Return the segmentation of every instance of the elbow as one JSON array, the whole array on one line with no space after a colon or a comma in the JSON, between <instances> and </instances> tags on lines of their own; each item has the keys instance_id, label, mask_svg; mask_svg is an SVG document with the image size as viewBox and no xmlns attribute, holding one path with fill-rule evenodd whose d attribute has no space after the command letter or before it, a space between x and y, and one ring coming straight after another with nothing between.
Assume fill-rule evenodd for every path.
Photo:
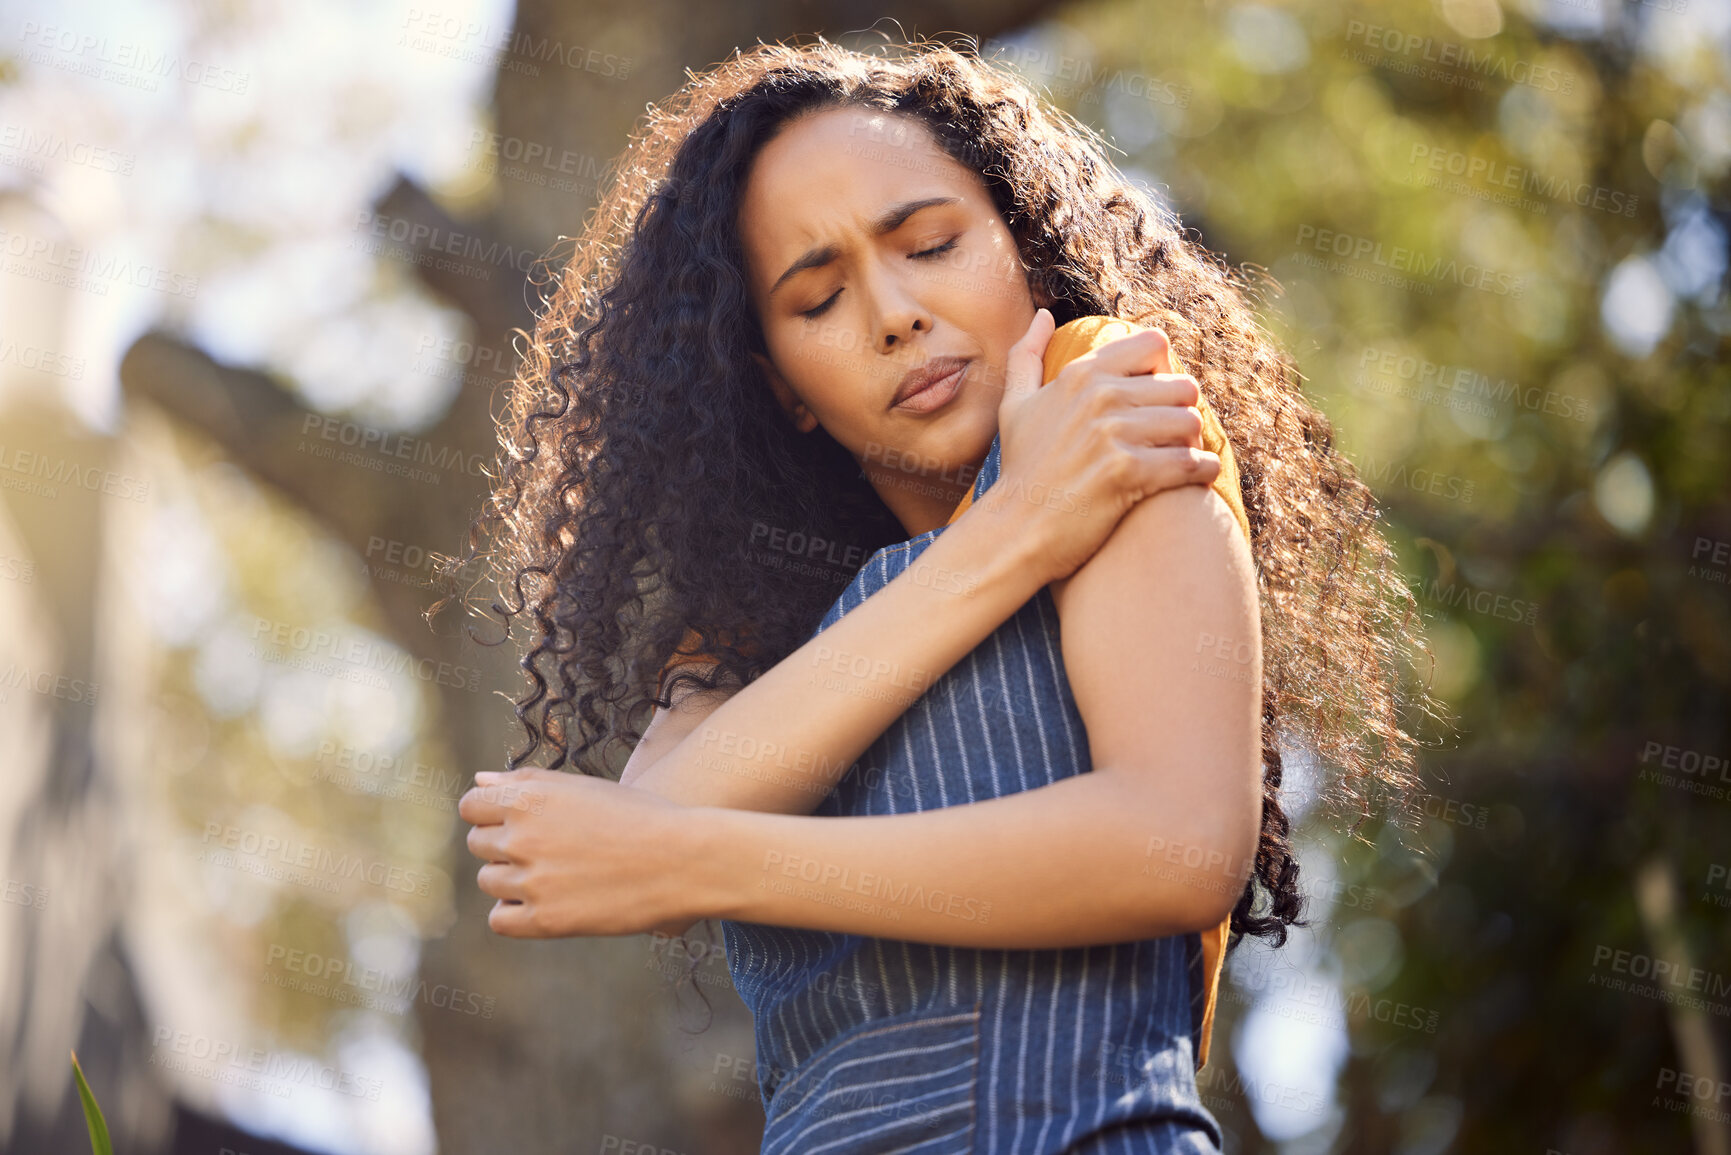
<instances>
[{"instance_id":1,"label":"elbow","mask_svg":"<svg viewBox=\"0 0 1731 1155\"><path fill-rule=\"evenodd\" d=\"M1186 896L1170 913L1162 934L1200 932L1215 928L1228 918L1241 900L1251 876L1254 856L1238 857L1223 849L1220 853L1221 866L1206 872L1195 872L1185 883Z\"/></svg>"},{"instance_id":2,"label":"elbow","mask_svg":"<svg viewBox=\"0 0 1731 1155\"><path fill-rule=\"evenodd\" d=\"M1223 842L1222 854L1226 865L1197 897L1191 929L1199 931L1213 928L1229 917L1242 898L1254 872L1256 842L1254 838L1248 841L1234 838Z\"/></svg>"},{"instance_id":3,"label":"elbow","mask_svg":"<svg viewBox=\"0 0 1731 1155\"><path fill-rule=\"evenodd\" d=\"M1211 887L1200 903L1201 930L1214 927L1229 916L1237 906L1252 878L1261 841L1262 813L1262 779L1260 759L1252 762L1254 773L1244 775L1242 796L1236 791L1229 791L1211 818L1212 849L1223 865L1214 875L1221 885Z\"/></svg>"},{"instance_id":4,"label":"elbow","mask_svg":"<svg viewBox=\"0 0 1731 1155\"><path fill-rule=\"evenodd\" d=\"M1178 853L1158 853L1157 858L1165 860L1157 871L1169 885L1151 937L1205 931L1219 926L1236 909L1252 876L1260 839L1260 809L1222 806L1209 814L1197 816L1199 821L1182 846L1170 846ZM1144 922L1151 912L1142 911Z\"/></svg>"},{"instance_id":5,"label":"elbow","mask_svg":"<svg viewBox=\"0 0 1731 1155\"><path fill-rule=\"evenodd\" d=\"M1261 808L1259 804L1252 808L1234 807L1220 817L1213 843L1213 851L1218 854L1223 865L1214 877L1218 885L1210 885L1198 898L1198 925L1192 929L1202 930L1218 926L1237 906L1253 876L1260 842Z\"/></svg>"},{"instance_id":6,"label":"elbow","mask_svg":"<svg viewBox=\"0 0 1731 1155\"><path fill-rule=\"evenodd\" d=\"M618 780L619 784L654 793L658 793L655 787L656 779L651 772L658 762L645 759L632 758L622 770Z\"/></svg>"}]
</instances>

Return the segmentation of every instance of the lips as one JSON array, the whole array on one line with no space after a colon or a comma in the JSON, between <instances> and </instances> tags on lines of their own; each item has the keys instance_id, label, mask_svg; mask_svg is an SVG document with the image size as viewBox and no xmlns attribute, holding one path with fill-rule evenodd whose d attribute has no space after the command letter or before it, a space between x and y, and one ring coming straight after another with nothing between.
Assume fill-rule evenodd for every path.
<instances>
[{"instance_id":1,"label":"lips","mask_svg":"<svg viewBox=\"0 0 1731 1155\"><path fill-rule=\"evenodd\" d=\"M968 363L966 358L955 356L945 356L930 358L923 364L909 371L902 379L889 405L893 408L961 369Z\"/></svg>"}]
</instances>

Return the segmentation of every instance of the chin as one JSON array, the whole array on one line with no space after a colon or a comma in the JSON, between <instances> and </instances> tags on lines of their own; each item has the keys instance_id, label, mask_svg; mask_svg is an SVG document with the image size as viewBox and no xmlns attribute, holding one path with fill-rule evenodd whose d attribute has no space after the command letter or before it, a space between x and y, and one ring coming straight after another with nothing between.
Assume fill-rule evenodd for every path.
<instances>
[{"instance_id":1,"label":"chin","mask_svg":"<svg viewBox=\"0 0 1731 1155\"><path fill-rule=\"evenodd\" d=\"M956 465L979 465L984 461L998 432L998 416L995 405L978 409L962 410L951 415L952 420L934 428L930 446L924 451Z\"/></svg>"}]
</instances>

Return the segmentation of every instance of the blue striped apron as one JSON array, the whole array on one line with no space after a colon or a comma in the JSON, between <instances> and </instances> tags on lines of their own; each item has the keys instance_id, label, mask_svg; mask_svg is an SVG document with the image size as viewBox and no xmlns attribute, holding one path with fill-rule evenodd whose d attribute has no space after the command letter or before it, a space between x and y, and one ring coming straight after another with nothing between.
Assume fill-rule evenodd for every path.
<instances>
[{"instance_id":1,"label":"blue striped apron","mask_svg":"<svg viewBox=\"0 0 1731 1155\"><path fill-rule=\"evenodd\" d=\"M1068 949L974 949L722 920L726 954L736 988L754 1015L758 1082L767 1119L761 1155L860 1155L887 1152L1025 1154L1219 1152L1221 1129L1200 1100L1195 1075L1208 988L1198 933ZM1090 770L1086 732L1064 672L1056 605L1044 588L920 696L867 750L813 813L828 816L896 814L961 804L1031 789ZM910 566L944 527L875 552L818 625L820 633ZM1000 447L996 438L972 489L977 502L1000 472Z\"/></svg>"}]
</instances>

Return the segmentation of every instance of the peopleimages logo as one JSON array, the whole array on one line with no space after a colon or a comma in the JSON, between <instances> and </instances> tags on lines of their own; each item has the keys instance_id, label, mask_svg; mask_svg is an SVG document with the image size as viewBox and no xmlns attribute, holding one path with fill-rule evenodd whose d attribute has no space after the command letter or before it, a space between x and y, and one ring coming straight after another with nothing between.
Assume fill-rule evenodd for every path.
<instances>
[{"instance_id":1,"label":"peopleimages logo","mask_svg":"<svg viewBox=\"0 0 1731 1155\"><path fill-rule=\"evenodd\" d=\"M213 820L206 822L201 843L212 851L200 851L200 860L219 866L242 865L237 858L269 861L274 858L288 869L283 876L302 870L326 876L325 882L338 879L359 879L369 884L393 891L424 896L430 894L431 873L346 851L339 852L328 847L274 834L268 834ZM320 889L335 890L334 886L320 884Z\"/></svg>"},{"instance_id":2,"label":"peopleimages logo","mask_svg":"<svg viewBox=\"0 0 1731 1155\"><path fill-rule=\"evenodd\" d=\"M148 91L157 91L157 80L176 79L190 85L238 95L247 93L251 74L190 58L184 59L174 52L155 50L149 45L99 36L87 32L25 20L17 38L25 44L30 62L107 80Z\"/></svg>"},{"instance_id":3,"label":"peopleimages logo","mask_svg":"<svg viewBox=\"0 0 1731 1155\"><path fill-rule=\"evenodd\" d=\"M1475 494L1475 481L1422 468L1409 469L1407 464L1380 460L1367 455L1360 457L1347 452L1345 456L1359 471L1362 479L1377 486L1380 492L1386 493L1389 489L1405 488L1470 504Z\"/></svg>"},{"instance_id":4,"label":"peopleimages logo","mask_svg":"<svg viewBox=\"0 0 1731 1155\"><path fill-rule=\"evenodd\" d=\"M1389 56L1416 56L1419 61L1470 76L1479 88L1486 77L1568 95L1574 92L1575 79L1572 74L1558 68L1500 56L1487 51L1482 54L1472 46L1351 19L1346 30L1347 47L1343 52L1363 62L1370 62L1353 53L1354 42ZM1438 69L1425 69L1417 65L1401 70L1424 74L1435 73L1438 80L1447 76Z\"/></svg>"},{"instance_id":5,"label":"peopleimages logo","mask_svg":"<svg viewBox=\"0 0 1731 1155\"><path fill-rule=\"evenodd\" d=\"M494 64L492 53L506 57L496 62L498 70L540 76L539 63L556 64L575 71L587 71L608 79L627 79L635 66L636 60L573 43L569 44L549 36L538 38L526 30L504 26L494 26L457 14L411 7L403 22L398 45L475 64Z\"/></svg>"},{"instance_id":6,"label":"peopleimages logo","mask_svg":"<svg viewBox=\"0 0 1731 1155\"><path fill-rule=\"evenodd\" d=\"M1408 162L1416 167L1422 162L1433 173L1462 177L1469 184L1476 182L1522 193L1627 217L1634 217L1640 198L1614 189L1542 174L1531 169L1511 165L1493 158L1414 142Z\"/></svg>"},{"instance_id":7,"label":"peopleimages logo","mask_svg":"<svg viewBox=\"0 0 1731 1155\"><path fill-rule=\"evenodd\" d=\"M381 1098L382 1081L328 1065L305 1056L245 1046L234 1042L161 1026L154 1031L149 1064L169 1070L242 1085L286 1098L299 1085L377 1101Z\"/></svg>"},{"instance_id":8,"label":"peopleimages logo","mask_svg":"<svg viewBox=\"0 0 1731 1155\"><path fill-rule=\"evenodd\" d=\"M336 673L346 668L353 672L369 672L412 677L431 684L478 692L480 675L479 667L467 667L428 657L418 658L390 642L370 636L344 634L256 617L252 633L255 655L263 660L278 661L324 673ZM366 684L383 685L374 679Z\"/></svg>"},{"instance_id":9,"label":"peopleimages logo","mask_svg":"<svg viewBox=\"0 0 1731 1155\"><path fill-rule=\"evenodd\" d=\"M1708 998L1723 998L1731 994L1731 976L1683 963L1599 944L1595 948L1592 960L1593 973L1588 976L1589 985L1655 997L1674 1004L1722 1016L1731 1015L1731 1005L1709 1002ZM1599 973L1602 967L1614 973L1610 975ZM1632 980L1650 980L1647 985Z\"/></svg>"},{"instance_id":10,"label":"peopleimages logo","mask_svg":"<svg viewBox=\"0 0 1731 1155\"><path fill-rule=\"evenodd\" d=\"M1464 608L1482 615L1528 625L1536 624L1538 609L1537 603L1490 590L1478 589L1464 582L1446 582L1437 577L1427 581L1414 578L1409 586L1415 594L1434 604L1455 608Z\"/></svg>"},{"instance_id":11,"label":"peopleimages logo","mask_svg":"<svg viewBox=\"0 0 1731 1155\"><path fill-rule=\"evenodd\" d=\"M1401 246L1391 246L1386 251L1382 241L1301 223L1298 229L1295 243L1302 248L1307 244L1317 252L1330 254L1345 261L1366 262L1392 272L1409 273L1435 281L1448 282L1518 299L1523 295L1526 286L1523 278L1472 263L1465 263Z\"/></svg>"},{"instance_id":12,"label":"peopleimages logo","mask_svg":"<svg viewBox=\"0 0 1731 1155\"><path fill-rule=\"evenodd\" d=\"M983 924L989 921L993 905L990 901L967 896L940 888L932 888L872 872L857 872L851 867L802 857L771 849L765 852L762 870L767 874L774 872L823 889L804 892L804 896L833 905L843 905L838 896L826 892L835 891L860 895L902 907L920 907L929 911ZM759 888L788 893L794 892L772 878L759 883Z\"/></svg>"},{"instance_id":13,"label":"peopleimages logo","mask_svg":"<svg viewBox=\"0 0 1731 1155\"><path fill-rule=\"evenodd\" d=\"M66 136L49 129L38 129L18 124L0 124L0 147L31 163L20 166L38 172L44 171L44 162L52 161L124 176L132 173L136 159L135 154L126 153Z\"/></svg>"},{"instance_id":14,"label":"peopleimages logo","mask_svg":"<svg viewBox=\"0 0 1731 1155\"><path fill-rule=\"evenodd\" d=\"M397 1014L405 1013L417 1001L432 1007L485 1018L494 1017L495 997L439 983L431 984L414 974L394 975L378 967L357 967L352 960L272 943L267 950L266 980L282 987ZM273 974L271 968L287 971L289 975Z\"/></svg>"},{"instance_id":15,"label":"peopleimages logo","mask_svg":"<svg viewBox=\"0 0 1731 1155\"><path fill-rule=\"evenodd\" d=\"M7 272L97 295L106 295L110 286L117 284L195 299L198 286L198 277L115 254L64 244L57 239L0 228L0 254L7 258L4 268Z\"/></svg>"},{"instance_id":16,"label":"peopleimages logo","mask_svg":"<svg viewBox=\"0 0 1731 1155\"><path fill-rule=\"evenodd\" d=\"M1584 423L1591 419L1592 405L1579 397L1500 378L1495 379L1469 366L1432 362L1425 358L1375 346L1366 346L1360 354L1354 384L1373 392L1394 393L1432 404L1445 399L1448 408L1462 408L1458 401L1487 403L1480 411L1486 417L1496 412L1494 406L1517 406L1522 409ZM1408 384L1409 389L1398 389L1379 383L1371 374Z\"/></svg>"}]
</instances>

